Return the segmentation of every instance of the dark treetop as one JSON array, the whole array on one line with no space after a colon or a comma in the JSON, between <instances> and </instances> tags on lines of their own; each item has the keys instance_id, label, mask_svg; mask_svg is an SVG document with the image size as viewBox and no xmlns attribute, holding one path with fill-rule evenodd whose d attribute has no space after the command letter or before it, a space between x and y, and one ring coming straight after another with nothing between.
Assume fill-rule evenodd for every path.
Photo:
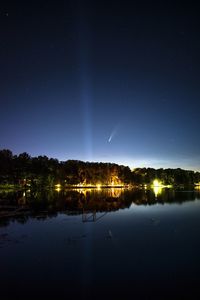
<instances>
[{"instance_id":1,"label":"dark treetop","mask_svg":"<svg viewBox=\"0 0 200 300\"><path fill-rule=\"evenodd\" d=\"M53 187L58 184L63 187L78 186L95 186L102 185L106 186L137 185L143 185L147 184L152 185L154 180L160 180L163 185L172 185L174 186L199 184L200 180L200 172L188 171L180 169L164 169L142 168L137 168L131 171L129 167L112 163L85 162L77 160L58 161L57 159L49 158L46 156L31 157L28 153L22 153L14 156L10 150L0 150L0 183L4 188L10 184L26 188L46 188Z\"/></svg>"}]
</instances>

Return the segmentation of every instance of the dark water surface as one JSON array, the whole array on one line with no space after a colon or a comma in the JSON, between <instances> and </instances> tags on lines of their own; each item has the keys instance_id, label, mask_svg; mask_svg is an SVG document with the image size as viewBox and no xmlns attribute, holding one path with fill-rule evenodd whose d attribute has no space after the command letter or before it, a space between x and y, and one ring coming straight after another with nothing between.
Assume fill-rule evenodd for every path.
<instances>
[{"instance_id":1,"label":"dark water surface","mask_svg":"<svg viewBox=\"0 0 200 300\"><path fill-rule=\"evenodd\" d=\"M6 204L28 207L26 214L15 217L0 219L0 299L104 299L200 299L200 195L198 191L185 191L163 190L148 191L142 190L136 191L108 190L88 191L84 190L46 193L46 192L7 194L1 193L0 197L2 206Z\"/></svg>"}]
</instances>

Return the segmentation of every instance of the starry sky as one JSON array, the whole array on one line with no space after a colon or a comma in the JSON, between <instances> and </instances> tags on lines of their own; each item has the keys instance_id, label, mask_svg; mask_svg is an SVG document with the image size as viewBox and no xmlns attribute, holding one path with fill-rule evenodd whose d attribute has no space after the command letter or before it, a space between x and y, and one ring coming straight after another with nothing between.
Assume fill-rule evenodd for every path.
<instances>
[{"instance_id":1,"label":"starry sky","mask_svg":"<svg viewBox=\"0 0 200 300\"><path fill-rule=\"evenodd\" d=\"M200 170L200 123L199 119L200 105L200 9L191 1L184 6L184 2L170 1L94 1L75 0L67 1L9 1L1 1L0 14L0 149L7 148L17 154L27 151L31 156L44 155L62 160L73 159L88 161L112 162L137 167L172 168L179 167L187 169Z\"/></svg>"}]
</instances>

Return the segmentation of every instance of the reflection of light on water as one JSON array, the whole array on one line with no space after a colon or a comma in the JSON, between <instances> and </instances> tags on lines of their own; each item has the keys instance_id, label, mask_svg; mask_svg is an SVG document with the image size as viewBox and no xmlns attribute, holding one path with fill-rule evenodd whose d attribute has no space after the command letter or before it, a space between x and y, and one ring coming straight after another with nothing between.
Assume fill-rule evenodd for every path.
<instances>
[{"instance_id":1,"label":"reflection of light on water","mask_svg":"<svg viewBox=\"0 0 200 300\"><path fill-rule=\"evenodd\" d=\"M153 187L162 187L163 186L162 182L156 179L153 181Z\"/></svg>"},{"instance_id":2,"label":"reflection of light on water","mask_svg":"<svg viewBox=\"0 0 200 300\"><path fill-rule=\"evenodd\" d=\"M99 191L101 188L101 184L97 184L97 186L96 186Z\"/></svg>"},{"instance_id":3,"label":"reflection of light on water","mask_svg":"<svg viewBox=\"0 0 200 300\"><path fill-rule=\"evenodd\" d=\"M121 196L122 190L121 189L111 188L111 197L115 198L119 198Z\"/></svg>"},{"instance_id":4,"label":"reflection of light on water","mask_svg":"<svg viewBox=\"0 0 200 300\"><path fill-rule=\"evenodd\" d=\"M153 182L153 183L152 187L156 198L158 198L156 197L162 193L162 189L165 187L161 181L157 179L156 178Z\"/></svg>"},{"instance_id":5,"label":"reflection of light on water","mask_svg":"<svg viewBox=\"0 0 200 300\"><path fill-rule=\"evenodd\" d=\"M55 191L60 192L61 188L61 184L59 183L57 184L55 184Z\"/></svg>"},{"instance_id":6,"label":"reflection of light on water","mask_svg":"<svg viewBox=\"0 0 200 300\"><path fill-rule=\"evenodd\" d=\"M77 188L79 189L74 189L72 190L79 192L77 193L83 194L86 198L87 193L92 191L92 189L86 188L88 189L81 188Z\"/></svg>"},{"instance_id":7,"label":"reflection of light on water","mask_svg":"<svg viewBox=\"0 0 200 300\"><path fill-rule=\"evenodd\" d=\"M94 192L98 192L99 194L99 192L106 193L109 197L118 198L121 196L123 189L121 188L107 188L103 189L101 185L97 185L96 188L82 188L74 189L72 190L76 191L81 194L84 194L85 198L86 197L88 193Z\"/></svg>"},{"instance_id":8,"label":"reflection of light on water","mask_svg":"<svg viewBox=\"0 0 200 300\"><path fill-rule=\"evenodd\" d=\"M162 193L162 187L156 186L154 186L153 189L155 196L156 197Z\"/></svg>"}]
</instances>

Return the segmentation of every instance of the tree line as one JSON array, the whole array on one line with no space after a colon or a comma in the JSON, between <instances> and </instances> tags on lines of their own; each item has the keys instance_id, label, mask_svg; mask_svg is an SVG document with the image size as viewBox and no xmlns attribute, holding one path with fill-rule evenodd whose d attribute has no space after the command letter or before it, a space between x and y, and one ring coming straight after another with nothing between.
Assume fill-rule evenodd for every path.
<instances>
[{"instance_id":1,"label":"tree line","mask_svg":"<svg viewBox=\"0 0 200 300\"><path fill-rule=\"evenodd\" d=\"M8 184L36 187L53 187L54 185L59 183L64 186L79 185L118 185L125 184L138 185L151 184L154 179L158 179L165 185L183 185L194 184L200 182L200 174L199 172L184 170L179 168L175 169L171 169L137 168L132 170L127 166L120 165L113 163L86 162L75 160L60 161L54 158L49 158L46 156L31 157L28 153L25 152L18 155L13 155L12 150L4 149L0 151L0 184L3 185L10 185Z\"/></svg>"}]
</instances>

